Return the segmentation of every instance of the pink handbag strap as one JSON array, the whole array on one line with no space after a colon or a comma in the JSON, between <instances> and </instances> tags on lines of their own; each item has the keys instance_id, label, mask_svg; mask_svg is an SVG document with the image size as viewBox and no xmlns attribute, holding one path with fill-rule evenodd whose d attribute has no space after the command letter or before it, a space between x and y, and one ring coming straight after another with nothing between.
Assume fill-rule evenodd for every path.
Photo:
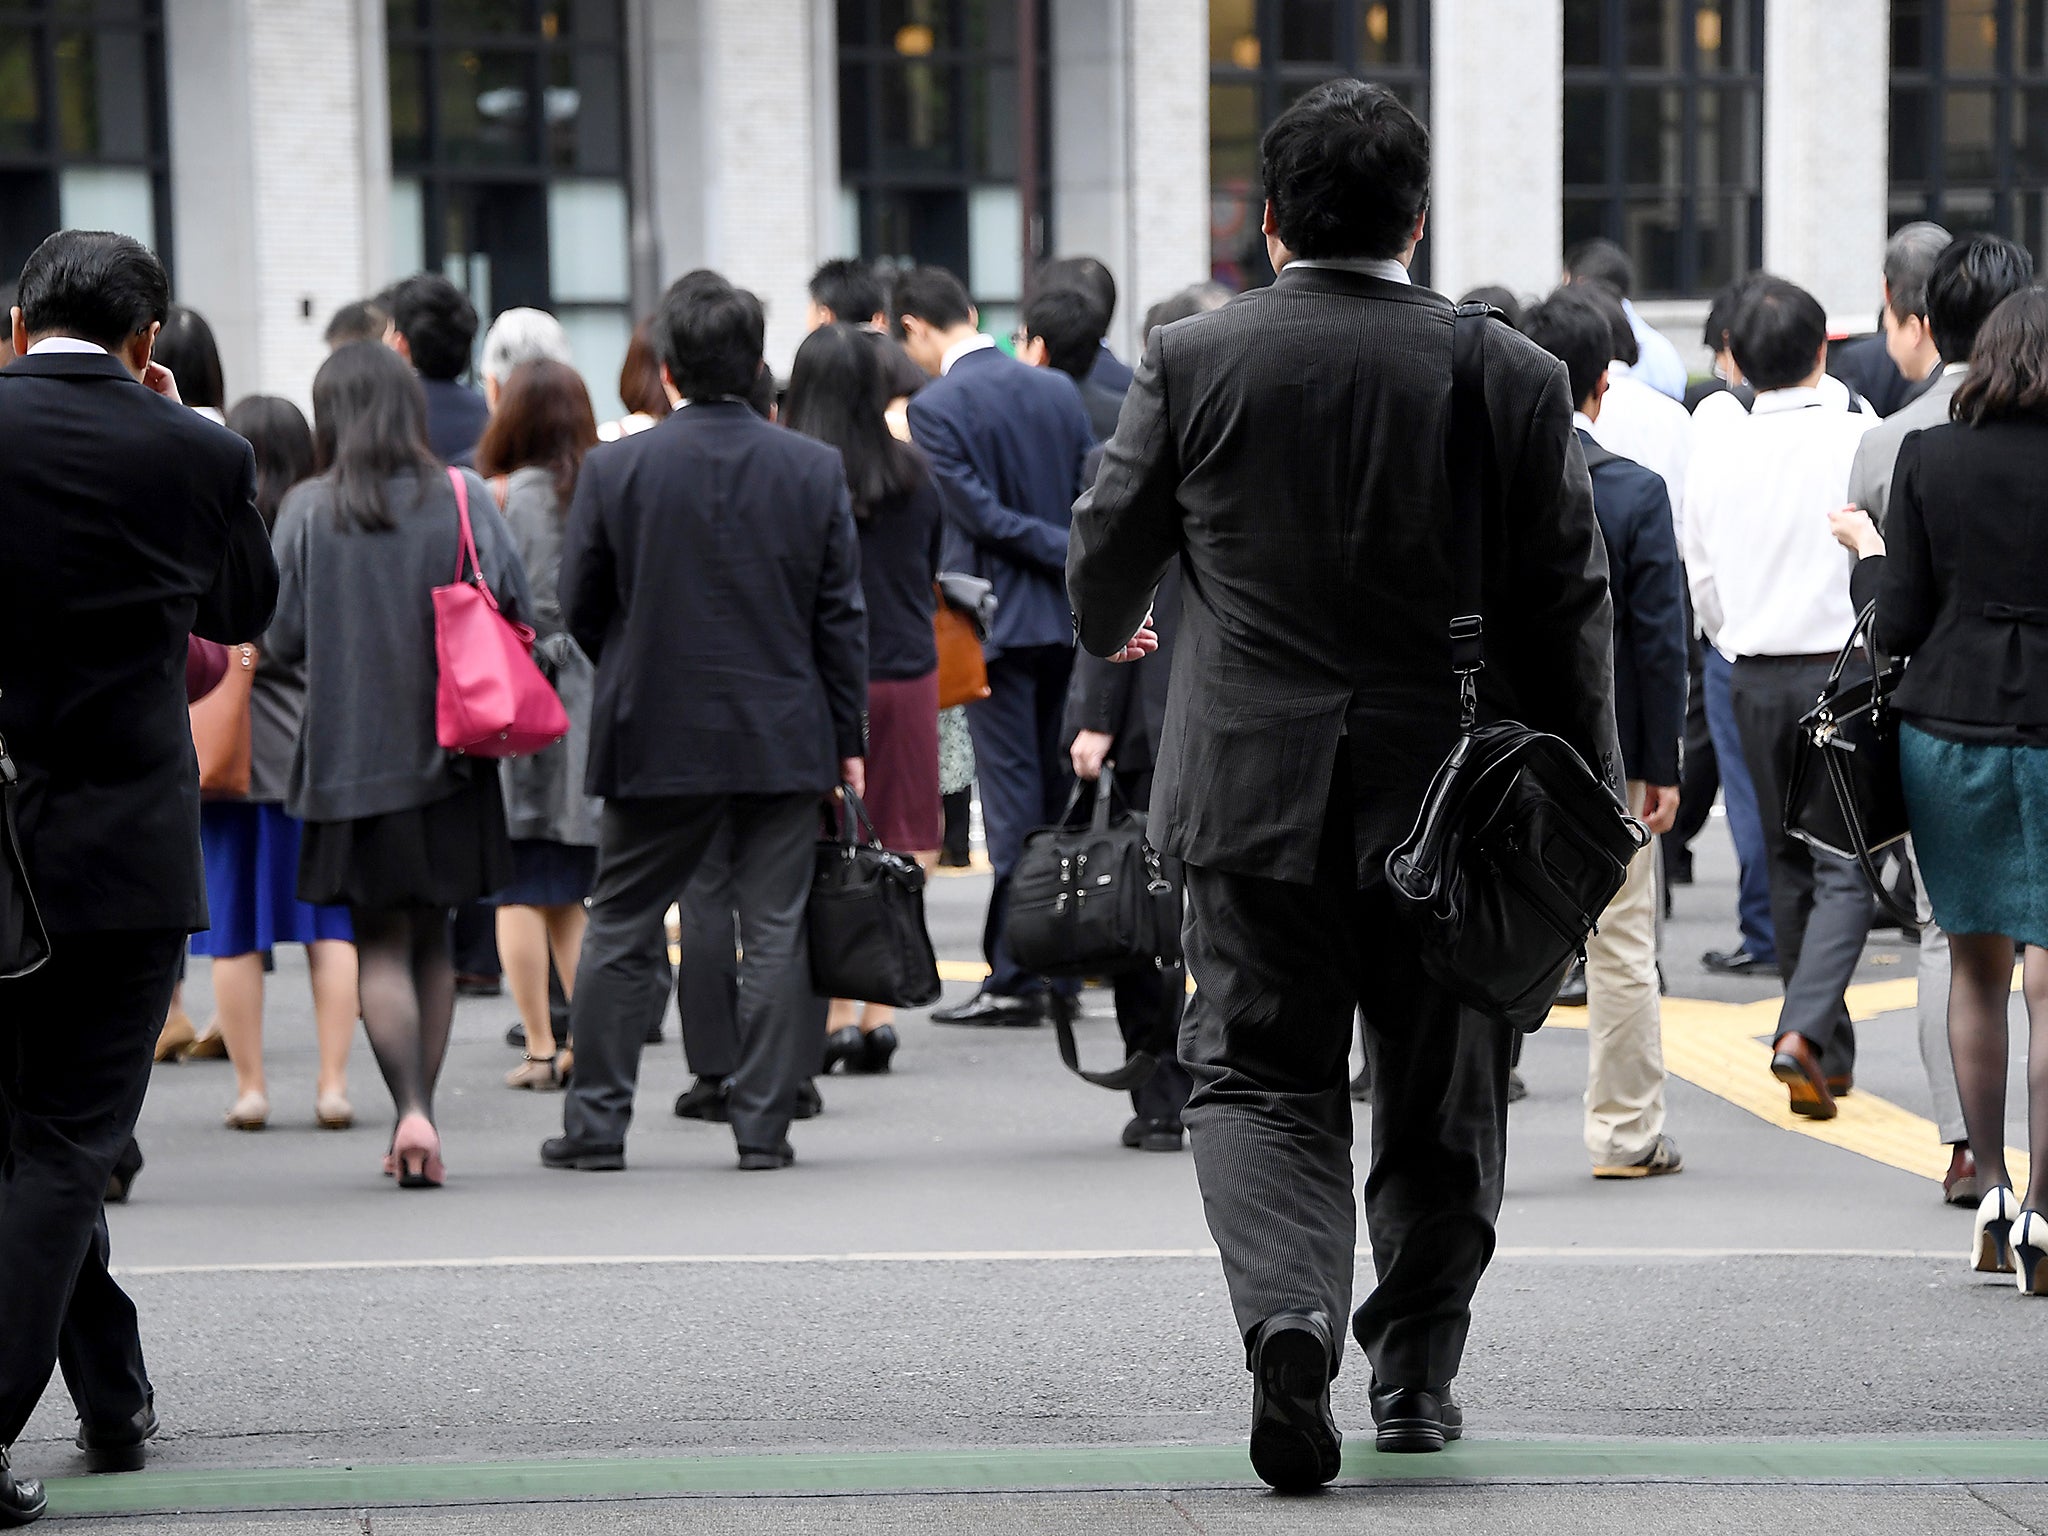
<instances>
[{"instance_id":1,"label":"pink handbag strap","mask_svg":"<svg viewBox=\"0 0 2048 1536\"><path fill-rule=\"evenodd\" d=\"M458 511L459 527L458 563L454 583L460 585L465 583L464 566L473 573L473 583L495 612L499 607L483 574L470 518L465 477L460 469L451 466L446 471L453 487Z\"/></svg>"}]
</instances>

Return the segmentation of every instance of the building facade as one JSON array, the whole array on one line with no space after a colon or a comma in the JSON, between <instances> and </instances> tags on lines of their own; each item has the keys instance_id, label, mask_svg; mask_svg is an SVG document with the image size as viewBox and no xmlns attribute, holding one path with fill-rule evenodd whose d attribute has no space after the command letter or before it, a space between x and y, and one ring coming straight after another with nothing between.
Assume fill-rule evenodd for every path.
<instances>
[{"instance_id":1,"label":"building facade","mask_svg":"<svg viewBox=\"0 0 2048 1536\"><path fill-rule=\"evenodd\" d=\"M528 303L561 315L603 410L635 316L681 271L712 265L767 300L770 360L785 368L800 337L808 272L832 254L944 262L967 279L993 332L1006 333L1037 256L1085 252L1105 259L1123 286L1113 342L1129 351L1146 305L1211 274L1237 287L1266 281L1256 144L1271 117L1320 80L1347 73L1385 81L1432 124L1436 194L1419 274L1449 293L1491 281L1534 294L1554 282L1565 246L1596 234L1618 239L1636 258L1642 307L1690 343L1707 294L1759 264L1811 286L1845 329L1870 327L1886 229L1921 216L2048 245L2048 6L2041 0L898 0L0 0L0 272L60 224L123 228L167 253L179 296L214 323L231 388L306 396L332 310L422 266L448 273L487 314Z\"/></svg>"}]
</instances>

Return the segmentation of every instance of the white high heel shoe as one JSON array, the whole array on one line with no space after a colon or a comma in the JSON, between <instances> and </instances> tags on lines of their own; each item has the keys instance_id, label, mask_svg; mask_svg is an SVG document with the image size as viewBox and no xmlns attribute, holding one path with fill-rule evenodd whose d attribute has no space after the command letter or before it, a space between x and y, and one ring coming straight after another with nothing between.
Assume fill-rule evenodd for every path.
<instances>
[{"instance_id":1,"label":"white high heel shoe","mask_svg":"<svg viewBox=\"0 0 2048 1536\"><path fill-rule=\"evenodd\" d=\"M1974 1270L1981 1273L2013 1273L2014 1265L2011 1243L2013 1224L2021 1218L2021 1210L2016 1196L2010 1186L1997 1186L1986 1192L1980 1204L1976 1218L1972 1257Z\"/></svg>"},{"instance_id":2,"label":"white high heel shoe","mask_svg":"<svg viewBox=\"0 0 2048 1536\"><path fill-rule=\"evenodd\" d=\"M2035 1211L2024 1211L2011 1230L2009 1241L2017 1273L2017 1285L2022 1294L2048 1297L2048 1218Z\"/></svg>"}]
</instances>

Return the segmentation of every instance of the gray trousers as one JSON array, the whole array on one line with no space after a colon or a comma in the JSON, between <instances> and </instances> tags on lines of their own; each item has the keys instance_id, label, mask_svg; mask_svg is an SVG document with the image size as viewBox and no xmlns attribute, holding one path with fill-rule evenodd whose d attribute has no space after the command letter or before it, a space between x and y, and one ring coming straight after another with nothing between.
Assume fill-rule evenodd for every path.
<instances>
[{"instance_id":1,"label":"gray trousers","mask_svg":"<svg viewBox=\"0 0 2048 1536\"><path fill-rule=\"evenodd\" d=\"M679 903L680 937L676 989L685 1064L694 1075L720 1082L736 1073L739 1061L739 964L732 832L729 827L719 829Z\"/></svg>"},{"instance_id":2,"label":"gray trousers","mask_svg":"<svg viewBox=\"0 0 2048 1536\"><path fill-rule=\"evenodd\" d=\"M1948 1011L1951 982L1951 961L1948 934L1936 924L1911 839L1905 847L1915 880L1917 914L1921 930L1917 969L1918 989L1917 1009L1919 1045L1940 1138L1948 1146L1967 1141L1948 1030Z\"/></svg>"},{"instance_id":3,"label":"gray trousers","mask_svg":"<svg viewBox=\"0 0 2048 1536\"><path fill-rule=\"evenodd\" d=\"M660 928L666 909L682 895L720 829L729 829L732 841L733 888L745 950L738 1015L738 1055L728 1107L737 1143L743 1148L772 1150L785 1139L802 1079L815 1068L817 1049L804 920L818 828L818 795L800 794L615 800L607 803L599 829L599 865L573 1006L577 1066L565 1104L565 1133L593 1143L622 1143L631 1118L642 1043L664 997L647 984L647 934Z\"/></svg>"}]
</instances>

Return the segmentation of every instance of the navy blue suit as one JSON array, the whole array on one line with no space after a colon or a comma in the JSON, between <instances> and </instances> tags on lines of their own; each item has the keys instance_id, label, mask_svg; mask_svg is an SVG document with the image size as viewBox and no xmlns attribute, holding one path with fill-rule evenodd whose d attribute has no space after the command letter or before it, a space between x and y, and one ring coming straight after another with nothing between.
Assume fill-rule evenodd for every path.
<instances>
[{"instance_id":1,"label":"navy blue suit","mask_svg":"<svg viewBox=\"0 0 2048 1536\"><path fill-rule=\"evenodd\" d=\"M968 708L989 853L995 876L983 944L993 974L986 990L1008 996L1024 995L1041 985L1010 961L1003 935L1009 881L1026 834L1059 813L1069 783L1061 725L1073 656L1073 627L1064 582L1072 504L1083 488L1083 467L1095 440L1076 382L1058 370L1032 368L990 347L967 354L909 401L910 430L946 493L947 563L992 581L999 604L987 650L990 696Z\"/></svg>"},{"instance_id":2,"label":"navy blue suit","mask_svg":"<svg viewBox=\"0 0 2048 1536\"><path fill-rule=\"evenodd\" d=\"M1660 475L1635 462L1607 452L1581 429L1580 435L1591 474L1595 510L1607 551L1614 608L1615 709L1626 778L1662 786L1679 784L1688 685L1687 622L1684 579L1666 486Z\"/></svg>"}]
</instances>

